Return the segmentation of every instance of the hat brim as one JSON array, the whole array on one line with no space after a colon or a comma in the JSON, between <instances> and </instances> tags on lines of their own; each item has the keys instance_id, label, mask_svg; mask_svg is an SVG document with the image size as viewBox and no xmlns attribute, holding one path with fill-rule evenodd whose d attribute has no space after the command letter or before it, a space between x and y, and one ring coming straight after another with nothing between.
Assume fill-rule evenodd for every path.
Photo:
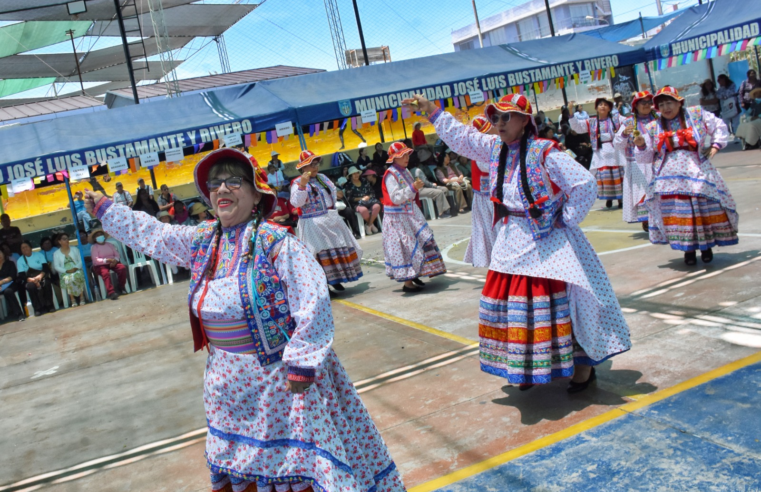
<instances>
[{"instance_id":1,"label":"hat brim","mask_svg":"<svg viewBox=\"0 0 761 492\"><path fill-rule=\"evenodd\" d=\"M494 112L509 113L519 113L524 115L531 116L530 112L525 111L519 107L511 103L502 103L498 102L489 104L486 108L485 114L490 121Z\"/></svg>"},{"instance_id":2,"label":"hat brim","mask_svg":"<svg viewBox=\"0 0 761 492\"><path fill-rule=\"evenodd\" d=\"M273 212L277 199L275 192L268 186L266 178L262 176L262 171L249 160L248 156L239 150L232 148L223 148L211 152L199 161L194 170L194 178L197 189L204 200L209 207L213 208L207 184L209 172L214 165L224 159L231 159L245 164L252 167L254 178L254 188L262 195L261 203L264 217L268 217Z\"/></svg>"},{"instance_id":3,"label":"hat brim","mask_svg":"<svg viewBox=\"0 0 761 492\"><path fill-rule=\"evenodd\" d=\"M397 153L390 155L386 163L393 163L396 158L402 157L405 155L413 153L413 149L409 148L405 148L405 149Z\"/></svg>"},{"instance_id":4,"label":"hat brim","mask_svg":"<svg viewBox=\"0 0 761 492\"><path fill-rule=\"evenodd\" d=\"M317 163L321 162L323 156L313 155L312 156L305 160L300 162L296 165L296 169L298 170L311 164L313 163L316 159Z\"/></svg>"},{"instance_id":5,"label":"hat brim","mask_svg":"<svg viewBox=\"0 0 761 492\"><path fill-rule=\"evenodd\" d=\"M594 105L596 109L600 102L604 102L608 104L611 108L615 107L615 104L611 101L606 98L603 97L595 99L595 103Z\"/></svg>"},{"instance_id":6,"label":"hat brim","mask_svg":"<svg viewBox=\"0 0 761 492\"><path fill-rule=\"evenodd\" d=\"M659 104L659 100L663 98L669 98L675 100L679 102L683 102L685 98L671 94L667 94L663 93L665 94L660 94L653 97L653 101L655 105Z\"/></svg>"},{"instance_id":7,"label":"hat brim","mask_svg":"<svg viewBox=\"0 0 761 492\"><path fill-rule=\"evenodd\" d=\"M652 103L654 99L655 98L651 95L647 95L639 98L634 98L632 101L632 107L636 107L636 106L640 101L647 100L649 99Z\"/></svg>"}]
</instances>

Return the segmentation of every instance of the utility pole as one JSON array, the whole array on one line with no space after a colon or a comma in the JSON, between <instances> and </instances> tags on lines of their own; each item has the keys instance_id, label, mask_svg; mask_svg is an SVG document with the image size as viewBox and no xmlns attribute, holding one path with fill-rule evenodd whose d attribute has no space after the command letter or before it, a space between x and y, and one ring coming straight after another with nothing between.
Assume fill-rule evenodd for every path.
<instances>
[{"instance_id":1,"label":"utility pole","mask_svg":"<svg viewBox=\"0 0 761 492\"><path fill-rule=\"evenodd\" d=\"M132 62L127 40L121 8L119 0L114 0L115 8L122 41L123 48L125 55L128 73L132 89L134 103L139 105L139 98L136 86ZM154 191L158 188L153 168L149 169Z\"/></svg>"},{"instance_id":2,"label":"utility pole","mask_svg":"<svg viewBox=\"0 0 761 492\"><path fill-rule=\"evenodd\" d=\"M656 0L656 4L659 16L662 16L663 14L663 10L661 0Z\"/></svg>"},{"instance_id":3,"label":"utility pole","mask_svg":"<svg viewBox=\"0 0 761 492\"><path fill-rule=\"evenodd\" d=\"M548 18L551 35L553 37L555 37L555 32L549 2L549 0L545 0L546 10ZM561 90L565 106L569 105L568 104L568 100L566 91L564 86Z\"/></svg>"},{"instance_id":4,"label":"utility pole","mask_svg":"<svg viewBox=\"0 0 761 492\"><path fill-rule=\"evenodd\" d=\"M477 11L475 0L472 0L472 5L474 13L476 26L477 30L480 47L483 48L483 39L481 30L480 25L480 23Z\"/></svg>"},{"instance_id":5,"label":"utility pole","mask_svg":"<svg viewBox=\"0 0 761 492\"><path fill-rule=\"evenodd\" d=\"M70 37L72 45L74 55L81 88L82 95L85 96L85 91L83 86L83 82L79 63L73 36L74 34L74 30L67 30L66 32Z\"/></svg>"},{"instance_id":6,"label":"utility pole","mask_svg":"<svg viewBox=\"0 0 761 492\"><path fill-rule=\"evenodd\" d=\"M370 65L366 46L364 38L363 31L361 24L360 16L357 3L357 0L353 0L353 5L357 24L360 40L364 58L365 63L366 67Z\"/></svg>"}]
</instances>

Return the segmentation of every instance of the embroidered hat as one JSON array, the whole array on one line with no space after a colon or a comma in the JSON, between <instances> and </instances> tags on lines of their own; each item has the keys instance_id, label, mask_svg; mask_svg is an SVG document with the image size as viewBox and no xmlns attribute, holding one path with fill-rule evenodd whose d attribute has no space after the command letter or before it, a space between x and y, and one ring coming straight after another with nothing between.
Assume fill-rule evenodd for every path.
<instances>
[{"instance_id":1,"label":"embroidered hat","mask_svg":"<svg viewBox=\"0 0 761 492\"><path fill-rule=\"evenodd\" d=\"M316 155L313 151L305 150L300 153L299 158L299 162L296 166L297 170L302 168L311 164L316 160L318 165L321 161L322 157Z\"/></svg>"},{"instance_id":2,"label":"embroidered hat","mask_svg":"<svg viewBox=\"0 0 761 492\"><path fill-rule=\"evenodd\" d=\"M649 99L652 101L653 97L653 95L648 91L641 91L643 92L638 92L633 95L633 97L631 105L633 108L636 108L637 103L642 100Z\"/></svg>"},{"instance_id":3,"label":"embroidered hat","mask_svg":"<svg viewBox=\"0 0 761 492\"><path fill-rule=\"evenodd\" d=\"M402 142L395 142L391 144L388 150L389 157L386 163L393 163L395 158L403 157L405 155L410 154L414 151Z\"/></svg>"},{"instance_id":4,"label":"embroidered hat","mask_svg":"<svg viewBox=\"0 0 761 492\"><path fill-rule=\"evenodd\" d=\"M658 104L659 99L666 98L671 98L675 100L680 102L684 101L684 98L679 96L678 90L676 88L669 86L665 86L657 92L653 99L655 104Z\"/></svg>"},{"instance_id":5,"label":"embroidered hat","mask_svg":"<svg viewBox=\"0 0 761 492\"><path fill-rule=\"evenodd\" d=\"M485 115L478 115L472 119L472 125L481 133L487 133L491 130L492 126L491 122L488 119Z\"/></svg>"},{"instance_id":6,"label":"embroidered hat","mask_svg":"<svg viewBox=\"0 0 761 492\"><path fill-rule=\"evenodd\" d=\"M207 184L209 173L212 167L219 162L227 159L237 161L246 165L251 166L254 178L254 187L262 196L261 202L264 217L268 217L274 209L277 199L276 194L272 188L268 185L266 174L259 166L255 158L239 150L232 148L223 148L211 152L199 161L194 170L194 178L197 189L208 206L213 207L211 202L210 195Z\"/></svg>"},{"instance_id":7,"label":"embroidered hat","mask_svg":"<svg viewBox=\"0 0 761 492\"><path fill-rule=\"evenodd\" d=\"M509 94L502 97L495 103L492 103L486 106L485 114L488 120L491 121L493 114L498 111L503 113L514 112L526 115L531 117L532 111L532 107L530 101L523 94Z\"/></svg>"}]
</instances>

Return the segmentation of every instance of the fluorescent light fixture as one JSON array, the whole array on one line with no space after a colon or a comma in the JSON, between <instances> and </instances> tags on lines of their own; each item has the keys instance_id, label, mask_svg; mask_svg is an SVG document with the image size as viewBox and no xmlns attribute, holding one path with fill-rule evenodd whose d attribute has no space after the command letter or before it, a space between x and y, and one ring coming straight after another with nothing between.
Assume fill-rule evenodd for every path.
<instances>
[{"instance_id":1,"label":"fluorescent light fixture","mask_svg":"<svg viewBox=\"0 0 761 492\"><path fill-rule=\"evenodd\" d=\"M69 15L74 15L86 12L87 8L84 0L77 0L79 1L74 1L67 3L67 8Z\"/></svg>"}]
</instances>

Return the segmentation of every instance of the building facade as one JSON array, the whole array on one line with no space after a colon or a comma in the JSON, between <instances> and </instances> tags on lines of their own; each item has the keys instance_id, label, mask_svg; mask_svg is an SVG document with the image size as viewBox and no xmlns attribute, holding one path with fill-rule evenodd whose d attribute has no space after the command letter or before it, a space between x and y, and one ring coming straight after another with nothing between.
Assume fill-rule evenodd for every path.
<instances>
[{"instance_id":1,"label":"building facade","mask_svg":"<svg viewBox=\"0 0 761 492\"><path fill-rule=\"evenodd\" d=\"M530 0L522 5L480 20L484 47L518 42L550 36L551 34L544 0ZM608 25L613 23L610 0L550 0L550 6L555 32L559 35L585 31ZM456 52L480 47L475 23L452 31L452 42Z\"/></svg>"}]
</instances>

